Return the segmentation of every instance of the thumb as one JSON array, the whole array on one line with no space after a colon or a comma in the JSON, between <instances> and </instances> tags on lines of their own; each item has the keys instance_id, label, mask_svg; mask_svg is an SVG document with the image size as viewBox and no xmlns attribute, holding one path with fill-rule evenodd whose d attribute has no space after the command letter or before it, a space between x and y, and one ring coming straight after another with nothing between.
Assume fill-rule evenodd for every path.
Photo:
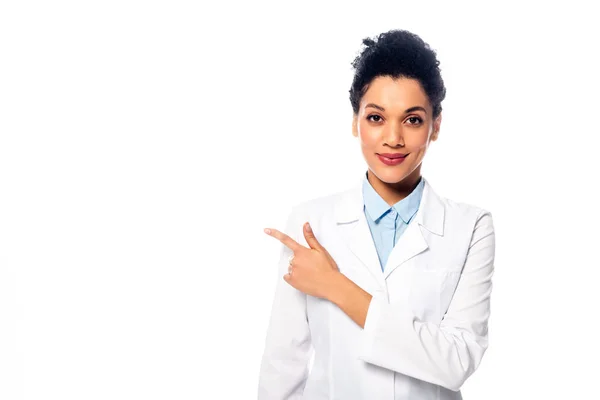
<instances>
[{"instance_id":1,"label":"thumb","mask_svg":"<svg viewBox=\"0 0 600 400\"><path fill-rule=\"evenodd\" d=\"M307 221L304 225L303 233L308 245L313 249L322 249L322 247L318 241L317 240L308 222Z\"/></svg>"}]
</instances>

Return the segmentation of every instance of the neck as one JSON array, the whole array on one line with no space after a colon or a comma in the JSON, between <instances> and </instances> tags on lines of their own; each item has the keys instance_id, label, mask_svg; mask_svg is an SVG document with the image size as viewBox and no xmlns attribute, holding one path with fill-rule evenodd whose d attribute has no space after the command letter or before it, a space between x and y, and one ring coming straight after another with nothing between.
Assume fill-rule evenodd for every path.
<instances>
[{"instance_id":1,"label":"neck","mask_svg":"<svg viewBox=\"0 0 600 400\"><path fill-rule=\"evenodd\" d=\"M392 206L409 195L416 187L419 183L421 178L420 169L420 165L418 168L400 182L392 183L383 182L378 178L369 170L367 172L367 178L374 189L384 200L388 205Z\"/></svg>"}]
</instances>

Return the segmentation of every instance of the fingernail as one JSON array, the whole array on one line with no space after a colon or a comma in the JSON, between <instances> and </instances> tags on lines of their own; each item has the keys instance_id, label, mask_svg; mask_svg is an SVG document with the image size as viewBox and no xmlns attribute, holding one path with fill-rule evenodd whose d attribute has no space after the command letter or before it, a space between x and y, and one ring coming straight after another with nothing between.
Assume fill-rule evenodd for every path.
<instances>
[{"instance_id":1,"label":"fingernail","mask_svg":"<svg viewBox=\"0 0 600 400\"><path fill-rule=\"evenodd\" d=\"M270 234L271 232L271 230L267 228L265 228L264 231L266 234Z\"/></svg>"},{"instance_id":2,"label":"fingernail","mask_svg":"<svg viewBox=\"0 0 600 400\"><path fill-rule=\"evenodd\" d=\"M311 232L311 228L309 223L307 222L305 225L306 230L309 232Z\"/></svg>"}]
</instances>

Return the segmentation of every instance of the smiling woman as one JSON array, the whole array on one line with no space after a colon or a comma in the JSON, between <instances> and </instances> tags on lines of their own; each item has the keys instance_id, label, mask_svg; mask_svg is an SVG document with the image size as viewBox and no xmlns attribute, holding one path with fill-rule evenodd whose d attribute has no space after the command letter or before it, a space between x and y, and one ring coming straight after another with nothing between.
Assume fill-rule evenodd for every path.
<instances>
[{"instance_id":1,"label":"smiling woman","mask_svg":"<svg viewBox=\"0 0 600 400\"><path fill-rule=\"evenodd\" d=\"M479 207L454 201L437 194L420 171L429 145L438 138L441 124L442 102L446 93L435 52L418 36L407 31L394 30L363 41L365 48L352 64L356 70L350 91L350 100L353 110L352 135L358 139L368 168L353 188L297 204L290 213L284 232L269 228L264 231L283 244L277 272L283 277L277 283L260 371L258 397L263 400L306 399L382 399L461 399L460 387L479 365L488 345L487 331L495 252L495 236L491 213ZM315 363L308 367L312 355Z\"/></svg>"}]
</instances>

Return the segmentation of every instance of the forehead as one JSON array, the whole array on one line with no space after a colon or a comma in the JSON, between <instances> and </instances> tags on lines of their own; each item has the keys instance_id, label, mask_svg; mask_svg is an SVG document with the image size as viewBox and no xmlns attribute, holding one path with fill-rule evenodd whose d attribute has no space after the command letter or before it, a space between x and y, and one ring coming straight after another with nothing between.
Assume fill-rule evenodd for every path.
<instances>
[{"instance_id":1,"label":"forehead","mask_svg":"<svg viewBox=\"0 0 600 400\"><path fill-rule=\"evenodd\" d=\"M379 76L370 83L366 92L360 101L362 107L369 103L374 103L385 108L387 110L397 109L402 111L413 106L422 106L429 110L431 107L427 96L420 83L417 79L407 78L403 77L395 79L388 76Z\"/></svg>"}]
</instances>

